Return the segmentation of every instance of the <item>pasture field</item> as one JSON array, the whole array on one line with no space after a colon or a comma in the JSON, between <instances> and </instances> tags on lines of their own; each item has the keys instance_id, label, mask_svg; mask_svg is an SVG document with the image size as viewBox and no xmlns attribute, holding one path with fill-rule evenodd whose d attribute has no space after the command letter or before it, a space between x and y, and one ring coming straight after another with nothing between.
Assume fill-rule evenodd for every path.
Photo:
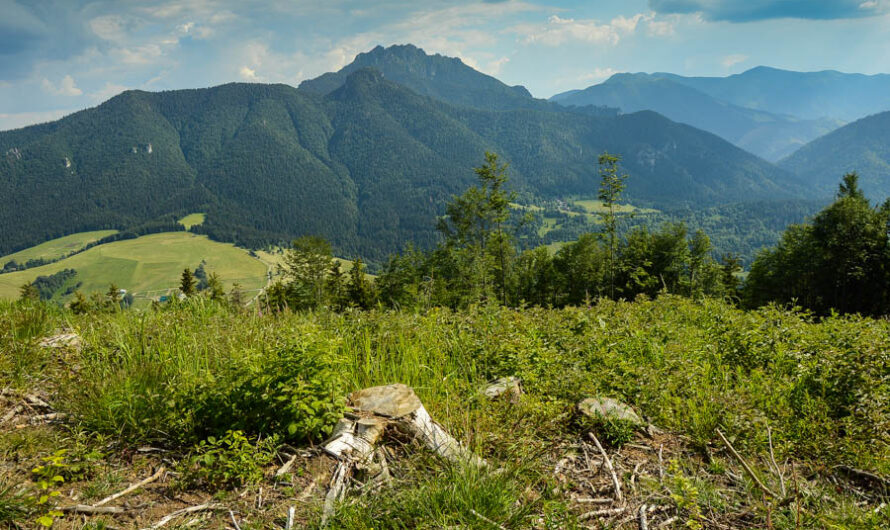
<instances>
[{"instance_id":1,"label":"pasture field","mask_svg":"<svg viewBox=\"0 0 890 530\"><path fill-rule=\"evenodd\" d=\"M596 199L586 199L582 200L574 200L573 203L583 208L590 214L595 214L606 211L606 209L601 201ZM629 204L621 204L615 206L616 212L621 213L636 213L641 214L658 213L658 210L646 208L639 208Z\"/></svg>"},{"instance_id":2,"label":"pasture field","mask_svg":"<svg viewBox=\"0 0 890 530\"><path fill-rule=\"evenodd\" d=\"M178 223L186 228L186 230L191 230L192 227L200 225L205 221L206 215L205 213L192 213L182 218L177 221Z\"/></svg>"},{"instance_id":3,"label":"pasture field","mask_svg":"<svg viewBox=\"0 0 890 530\"><path fill-rule=\"evenodd\" d=\"M50 260L57 259L79 250L88 244L119 232L116 230L101 230L97 231L81 232L51 240L6 256L0 257L0 268L6 263L13 260L22 265L31 259L41 259Z\"/></svg>"},{"instance_id":4,"label":"pasture field","mask_svg":"<svg viewBox=\"0 0 890 530\"><path fill-rule=\"evenodd\" d=\"M248 252L231 244L212 241L205 236L182 232L171 232L146 235L135 239L118 241L97 246L63 260L39 267L0 275L0 298L17 298L21 285L40 276L50 275L70 267L78 272L77 281L82 282L81 292L106 291L111 282L134 294L137 298L160 295L162 291L178 287L182 270L187 267L193 270L204 260L207 273L217 272L227 290L236 282L246 291L257 290L265 286L269 265L257 258L250 256Z\"/></svg>"}]
</instances>

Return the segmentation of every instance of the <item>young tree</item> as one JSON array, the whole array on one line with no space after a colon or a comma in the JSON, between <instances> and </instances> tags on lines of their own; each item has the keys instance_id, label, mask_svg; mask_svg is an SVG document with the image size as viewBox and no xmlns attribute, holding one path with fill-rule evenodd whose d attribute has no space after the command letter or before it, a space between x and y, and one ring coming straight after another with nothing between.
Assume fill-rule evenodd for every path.
<instances>
[{"instance_id":1,"label":"young tree","mask_svg":"<svg viewBox=\"0 0 890 530\"><path fill-rule=\"evenodd\" d=\"M507 164L499 164L497 154L486 152L484 165L474 169L478 179L478 185L471 187L462 195L453 199L446 207L446 217L440 221L438 229L446 238L446 248L452 252L459 276L456 287L466 289L470 299L484 299L494 290L501 303L507 303L511 261L515 253L512 234L506 225L510 216L510 202L515 199L515 193L506 191L504 187L507 181Z\"/></svg>"},{"instance_id":2,"label":"young tree","mask_svg":"<svg viewBox=\"0 0 890 530\"><path fill-rule=\"evenodd\" d=\"M225 301L225 292L221 281L216 272L211 272L207 278L206 287L206 291L208 294L210 299L214 301L221 302Z\"/></svg>"},{"instance_id":3,"label":"young tree","mask_svg":"<svg viewBox=\"0 0 890 530\"><path fill-rule=\"evenodd\" d=\"M40 300L40 293L36 286L31 282L27 282L20 287L20 300L26 301L30 301L35 302Z\"/></svg>"},{"instance_id":4,"label":"young tree","mask_svg":"<svg viewBox=\"0 0 890 530\"><path fill-rule=\"evenodd\" d=\"M244 295L240 285L237 281L232 286L232 288L229 294L229 301L232 307L236 309L243 309L244 305Z\"/></svg>"},{"instance_id":5,"label":"young tree","mask_svg":"<svg viewBox=\"0 0 890 530\"><path fill-rule=\"evenodd\" d=\"M322 305L326 302L326 276L331 269L334 261L330 244L322 238L314 236L303 236L293 241L292 246L284 255L284 264L280 267L283 274L290 282L289 289L289 305L295 309L312 308Z\"/></svg>"},{"instance_id":6,"label":"young tree","mask_svg":"<svg viewBox=\"0 0 890 530\"><path fill-rule=\"evenodd\" d=\"M601 180L598 197L604 208L600 214L605 232L608 238L608 250L609 290L611 299L615 297L615 275L616 271L615 260L618 226L618 218L616 210L622 193L625 188L625 181L629 175L620 173L619 169L620 156L605 152L599 156L598 161Z\"/></svg>"},{"instance_id":7,"label":"young tree","mask_svg":"<svg viewBox=\"0 0 890 530\"><path fill-rule=\"evenodd\" d=\"M107 292L106 296L109 308L113 311L121 310L121 298L120 289L115 283L111 283Z\"/></svg>"},{"instance_id":8,"label":"young tree","mask_svg":"<svg viewBox=\"0 0 890 530\"><path fill-rule=\"evenodd\" d=\"M180 290L185 296L189 297L193 296L196 292L196 282L193 274L189 268L185 268L181 276Z\"/></svg>"},{"instance_id":9,"label":"young tree","mask_svg":"<svg viewBox=\"0 0 890 530\"><path fill-rule=\"evenodd\" d=\"M350 274L350 280L347 289L347 294L349 305L363 309L370 309L374 302L373 286L366 276L364 264L360 257L354 261Z\"/></svg>"},{"instance_id":10,"label":"young tree","mask_svg":"<svg viewBox=\"0 0 890 530\"><path fill-rule=\"evenodd\" d=\"M344 289L345 280L341 265L338 260L334 260L326 281L326 290L332 306L335 310L341 310L344 304L344 300L345 296Z\"/></svg>"}]
</instances>

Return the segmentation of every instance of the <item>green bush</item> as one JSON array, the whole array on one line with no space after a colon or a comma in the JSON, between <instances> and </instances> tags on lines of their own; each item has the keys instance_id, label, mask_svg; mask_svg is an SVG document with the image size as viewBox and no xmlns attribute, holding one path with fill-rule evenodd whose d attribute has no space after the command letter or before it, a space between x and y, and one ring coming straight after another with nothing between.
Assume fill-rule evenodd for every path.
<instances>
[{"instance_id":1,"label":"green bush","mask_svg":"<svg viewBox=\"0 0 890 530\"><path fill-rule=\"evenodd\" d=\"M345 403L345 387L342 375L323 353L311 351L299 345L292 345L283 348L261 364L229 374L224 380L207 381L195 388L191 395L184 397L193 411L197 430L202 433L217 434L227 427L258 435L279 435L291 441L300 442L324 437L342 415Z\"/></svg>"},{"instance_id":2,"label":"green bush","mask_svg":"<svg viewBox=\"0 0 890 530\"><path fill-rule=\"evenodd\" d=\"M240 431L229 431L219 438L210 437L200 442L194 449L191 455L176 466L180 475L177 480L177 485L182 488L207 488L213 491L236 488L246 484L254 484L263 479L263 467L271 462L275 454L274 449L276 442L274 438L268 438L260 442L253 442Z\"/></svg>"}]
</instances>

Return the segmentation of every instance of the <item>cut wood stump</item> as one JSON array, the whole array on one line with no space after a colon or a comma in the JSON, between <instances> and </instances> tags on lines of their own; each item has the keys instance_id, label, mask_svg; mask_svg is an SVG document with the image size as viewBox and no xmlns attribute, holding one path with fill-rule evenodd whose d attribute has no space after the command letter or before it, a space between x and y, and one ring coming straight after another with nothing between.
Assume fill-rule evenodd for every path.
<instances>
[{"instance_id":1,"label":"cut wood stump","mask_svg":"<svg viewBox=\"0 0 890 530\"><path fill-rule=\"evenodd\" d=\"M462 445L438 424L434 422L413 390L404 384L392 384L359 390L348 397L348 406L353 410L338 421L331 436L323 446L325 452L338 460L325 500L322 521L323 526L333 514L335 505L346 493L350 477L356 469L378 470L378 474L387 473L385 465L376 465L373 460L377 444L393 429L409 434L421 442L434 453L448 460L483 467L485 462Z\"/></svg>"}]
</instances>

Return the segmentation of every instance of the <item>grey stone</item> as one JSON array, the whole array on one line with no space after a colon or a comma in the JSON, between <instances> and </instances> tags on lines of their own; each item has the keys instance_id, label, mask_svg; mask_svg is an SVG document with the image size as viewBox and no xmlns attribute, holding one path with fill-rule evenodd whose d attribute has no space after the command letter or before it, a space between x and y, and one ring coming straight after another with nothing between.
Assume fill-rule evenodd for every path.
<instances>
[{"instance_id":1,"label":"grey stone","mask_svg":"<svg viewBox=\"0 0 890 530\"><path fill-rule=\"evenodd\" d=\"M606 419L627 421L638 426L644 426L645 422L641 419L631 407L615 399L606 397L594 397L585 399L578 404L578 408L580 412L592 418L598 419L602 418Z\"/></svg>"}]
</instances>

